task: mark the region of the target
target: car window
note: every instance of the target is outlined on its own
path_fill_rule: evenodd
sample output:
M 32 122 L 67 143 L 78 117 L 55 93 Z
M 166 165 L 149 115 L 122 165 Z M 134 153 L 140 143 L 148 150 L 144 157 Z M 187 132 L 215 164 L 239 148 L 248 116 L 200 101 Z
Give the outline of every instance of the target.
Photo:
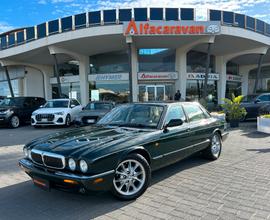
M 258 100 L 263 101 L 270 101 L 270 95 L 263 95 L 259 97 L 258 96 Z
M 177 105 L 179 106 L 171 106 L 168 111 L 166 116 L 165 123 L 165 124 L 169 123 L 170 120 L 175 119 L 182 119 L 184 122 L 186 119 L 186 118 L 183 110 L 181 106 Z
M 69 101 L 67 100 L 49 100 L 51 101 L 47 101 L 47 103 L 43 106 L 46 108 L 67 108 L 68 106 Z
M 207 118 L 206 117 L 204 113 L 201 108 L 197 105 L 191 104 L 187 104 L 189 105 L 184 105 L 184 108 L 187 114 L 189 119 L 191 122 L 196 121 L 203 119 Z

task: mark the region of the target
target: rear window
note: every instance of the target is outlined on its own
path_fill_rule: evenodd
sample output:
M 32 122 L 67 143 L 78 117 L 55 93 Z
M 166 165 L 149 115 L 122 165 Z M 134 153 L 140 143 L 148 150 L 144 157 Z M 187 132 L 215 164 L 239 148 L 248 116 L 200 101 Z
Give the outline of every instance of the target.
M 89 103 L 85 108 L 85 109 L 90 110 L 111 110 L 113 107 L 113 105 L 109 103 Z

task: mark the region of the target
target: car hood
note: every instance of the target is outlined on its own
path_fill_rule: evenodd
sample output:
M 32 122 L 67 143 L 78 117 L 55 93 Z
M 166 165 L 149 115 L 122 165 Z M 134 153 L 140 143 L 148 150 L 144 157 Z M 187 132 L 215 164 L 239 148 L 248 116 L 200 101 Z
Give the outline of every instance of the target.
M 35 114 L 44 114 L 53 113 L 62 112 L 66 112 L 67 108 L 41 108 L 33 112 Z
M 77 158 L 84 156 L 91 153 L 110 148 L 110 150 L 114 150 L 111 148 L 118 147 L 116 148 L 127 146 L 134 146 L 135 144 L 142 143 L 145 138 L 145 134 L 150 132 L 152 130 L 129 129 L 114 127 L 90 126 L 78 128 L 62 132 L 55 133 L 35 140 L 26 145 L 30 148 L 63 155 L 64 156 L 71 156 Z

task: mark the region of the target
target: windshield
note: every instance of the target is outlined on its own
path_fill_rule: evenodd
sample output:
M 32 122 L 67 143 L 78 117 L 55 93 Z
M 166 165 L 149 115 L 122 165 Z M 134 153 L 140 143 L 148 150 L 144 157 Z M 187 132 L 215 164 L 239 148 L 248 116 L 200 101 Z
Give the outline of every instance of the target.
M 5 106 L 22 106 L 23 104 L 24 99 L 20 98 L 6 98 L 0 101 L 0 106 L 4 107 Z
M 246 97 L 245 95 L 242 101 L 243 102 L 253 102 L 257 96 L 255 95 L 247 95 Z
M 113 105 L 109 103 L 90 103 L 86 105 L 85 110 L 111 110 L 113 107 Z
M 112 125 L 130 127 L 134 127 L 157 128 L 159 122 L 164 109 L 164 107 L 162 106 L 155 105 L 133 104 L 129 104 L 127 105 L 122 105 L 115 108 L 110 112 L 105 115 L 98 123 L 99 124 Z
M 44 108 L 67 108 L 68 106 L 69 101 L 67 100 L 51 100 L 53 101 L 48 101 L 44 106 Z

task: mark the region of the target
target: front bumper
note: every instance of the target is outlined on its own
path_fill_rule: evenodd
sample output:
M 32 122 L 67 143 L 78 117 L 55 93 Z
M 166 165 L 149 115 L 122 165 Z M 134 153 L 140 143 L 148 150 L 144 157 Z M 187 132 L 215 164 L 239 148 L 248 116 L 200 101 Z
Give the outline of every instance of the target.
M 9 122 L 9 117 L 6 115 L 1 114 L 0 117 L 0 125 L 7 125 Z
M 49 120 L 47 119 L 46 121 L 46 119 L 39 121 L 36 120 L 36 116 L 35 115 L 31 116 L 31 125 L 35 126 L 38 125 L 65 125 L 66 119 L 66 115 L 58 115 L 54 114 L 54 118 L 53 120 Z
M 114 176 L 115 171 L 113 170 L 98 174 L 89 176 L 83 175 L 78 175 L 66 172 L 60 171 L 56 171 L 48 170 L 45 168 L 36 166 L 35 164 L 27 159 L 21 159 L 19 162 L 19 166 L 33 179 L 43 179 L 50 182 L 50 188 L 57 188 L 65 190 L 79 191 L 83 190 L 84 191 L 91 191 L 110 190 L 112 185 L 112 181 Z
M 229 134 L 229 133 L 230 132 L 224 131 L 221 136 L 222 136 L 222 141 L 224 141 L 228 138 Z

